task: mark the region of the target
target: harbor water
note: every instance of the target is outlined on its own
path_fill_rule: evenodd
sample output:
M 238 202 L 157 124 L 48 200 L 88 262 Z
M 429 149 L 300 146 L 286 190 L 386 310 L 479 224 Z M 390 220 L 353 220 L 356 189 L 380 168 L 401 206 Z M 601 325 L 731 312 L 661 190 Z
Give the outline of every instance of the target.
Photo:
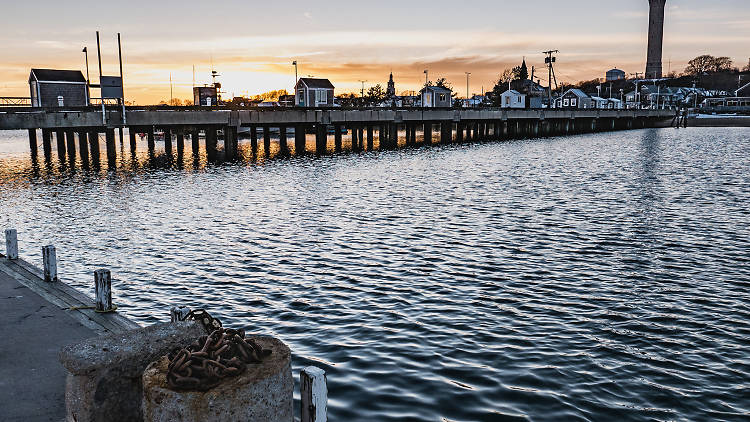
M 21 257 L 41 266 L 41 246 L 55 244 L 61 278 L 93 297 L 93 270 L 111 268 L 114 300 L 120 312 L 144 325 L 168 320 L 171 305 L 204 308 L 230 326 L 279 337 L 292 348 L 295 377 L 301 367 L 314 364 L 326 370 L 329 384 L 329 416 L 332 421 L 538 421 L 749 420 L 750 404 L 750 128 L 670 128 L 321 156 L 252 158 L 247 140 L 241 144 L 246 160 L 239 164 L 207 165 L 204 157 L 193 160 L 189 141 L 179 163 L 161 153 L 149 158 L 143 140 L 131 156 L 127 139 L 118 150 L 118 169 L 107 172 L 104 150 L 101 170 L 58 161 L 54 151 L 50 162 L 30 160 L 27 132 L 0 132 L 0 226 L 18 228 Z

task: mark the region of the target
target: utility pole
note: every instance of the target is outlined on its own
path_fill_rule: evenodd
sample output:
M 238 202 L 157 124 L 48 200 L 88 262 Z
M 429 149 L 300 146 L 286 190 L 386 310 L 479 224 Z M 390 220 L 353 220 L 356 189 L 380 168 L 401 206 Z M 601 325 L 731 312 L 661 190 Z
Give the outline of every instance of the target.
M 552 106 L 552 82 L 554 78 L 556 89 L 557 87 L 557 83 L 556 78 L 554 74 L 554 70 L 553 65 L 556 61 L 555 53 L 559 53 L 559 50 L 550 50 L 542 53 L 548 57 L 545 57 L 545 63 L 548 68 L 548 91 L 549 103 L 548 107 L 551 108 Z
M 362 84 L 361 93 L 361 98 L 365 99 L 364 98 L 364 85 L 366 81 L 367 83 L 367 80 L 360 80 L 361 84 Z
M 424 70 L 425 78 L 425 86 L 427 86 L 428 82 L 428 70 L 426 69 Z

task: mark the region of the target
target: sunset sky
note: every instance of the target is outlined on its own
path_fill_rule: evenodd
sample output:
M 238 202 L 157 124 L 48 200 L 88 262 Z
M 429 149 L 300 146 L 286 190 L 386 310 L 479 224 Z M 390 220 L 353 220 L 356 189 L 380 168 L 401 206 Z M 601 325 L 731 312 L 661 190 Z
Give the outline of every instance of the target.
M 628 73 L 644 71 L 648 6 L 647 0 L 609 2 L 596 0 L 556 1 L 402 1 L 357 2 L 334 0 L 318 1 L 153 1 L 132 0 L 128 2 L 36 0 L 33 4 L 5 1 L 0 8 L 0 96 L 29 96 L 27 80 L 30 67 L 86 70 L 81 49 L 88 45 L 92 81 L 97 82 L 95 30 L 101 30 L 104 74 L 118 74 L 116 32 L 122 32 L 127 99 L 142 104 L 170 99 L 169 74 L 173 76 L 175 98 L 191 98 L 192 68 L 195 64 L 197 84 L 210 83 L 211 62 L 220 75 L 227 95 L 251 95 L 275 89 L 293 89 L 294 77 L 293 59 L 299 62 L 299 76 L 327 77 L 335 84 L 337 94 L 361 89 L 360 80 L 366 80 L 365 87 L 380 83 L 384 86 L 392 69 L 398 92 L 419 89 L 424 80 L 423 69 L 429 69 L 430 80 L 445 76 L 463 97 L 466 71 L 471 72 L 471 93 L 490 88 L 503 68 L 517 65 L 525 55 L 529 66 L 536 66 L 545 86 L 547 77 L 541 50 L 560 49 L 556 68 L 559 81 L 572 82 L 604 76 L 606 70 L 617 66 Z M 703 54 L 730 56 L 740 68 L 746 65 L 750 56 L 750 0 L 667 0 L 664 55 L 664 70 L 682 71 L 690 58 Z

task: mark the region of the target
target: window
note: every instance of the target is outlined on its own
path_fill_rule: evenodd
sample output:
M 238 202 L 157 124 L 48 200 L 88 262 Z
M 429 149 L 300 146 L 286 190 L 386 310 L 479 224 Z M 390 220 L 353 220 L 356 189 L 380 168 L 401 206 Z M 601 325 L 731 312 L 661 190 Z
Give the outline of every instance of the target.
M 446 94 L 440 94 L 439 98 L 440 99 L 438 100 L 442 102 L 446 100 Z
M 570 101 L 570 105 L 574 107 L 577 106 L 577 99 L 575 98 L 571 98 Z
M 570 105 L 570 102 L 568 98 L 565 98 L 563 101 L 563 106 L 567 107 L 568 106 Z
M 315 90 L 316 102 L 319 103 L 326 104 L 327 102 L 327 92 L 326 90 L 318 89 L 320 90 Z
M 303 106 L 305 105 L 304 95 L 304 91 L 299 91 L 298 93 L 298 97 L 297 101 L 298 105 Z
M 506 96 L 505 99 L 505 101 L 506 105 L 510 105 L 510 96 Z

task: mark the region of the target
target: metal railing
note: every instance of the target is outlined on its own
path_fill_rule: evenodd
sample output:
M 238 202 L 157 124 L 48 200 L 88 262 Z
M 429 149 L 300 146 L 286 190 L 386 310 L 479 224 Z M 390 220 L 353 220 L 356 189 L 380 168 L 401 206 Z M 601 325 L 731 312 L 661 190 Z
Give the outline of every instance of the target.
M 0 97 L 0 107 L 31 107 L 31 97 Z

